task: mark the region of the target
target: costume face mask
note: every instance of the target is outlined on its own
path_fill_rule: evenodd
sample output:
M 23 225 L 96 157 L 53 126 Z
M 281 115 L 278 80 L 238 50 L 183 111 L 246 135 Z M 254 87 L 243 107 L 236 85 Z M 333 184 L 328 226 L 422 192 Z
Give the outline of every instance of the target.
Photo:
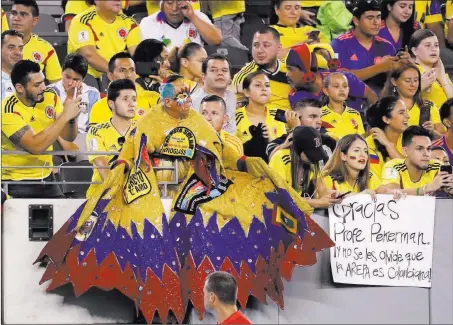
M 187 88 L 176 95 L 175 98 L 176 103 L 180 106 L 184 106 L 188 101 L 190 97 L 187 91 Z

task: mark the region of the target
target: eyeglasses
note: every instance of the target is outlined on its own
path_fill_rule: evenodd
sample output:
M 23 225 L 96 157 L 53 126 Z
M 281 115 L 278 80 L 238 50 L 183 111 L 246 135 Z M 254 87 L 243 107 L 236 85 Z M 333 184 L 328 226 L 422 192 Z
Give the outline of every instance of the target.
M 122 147 L 125 141 L 126 140 L 124 136 L 120 136 L 122 137 L 119 137 L 117 141 L 118 141 L 118 145 L 121 147 Z

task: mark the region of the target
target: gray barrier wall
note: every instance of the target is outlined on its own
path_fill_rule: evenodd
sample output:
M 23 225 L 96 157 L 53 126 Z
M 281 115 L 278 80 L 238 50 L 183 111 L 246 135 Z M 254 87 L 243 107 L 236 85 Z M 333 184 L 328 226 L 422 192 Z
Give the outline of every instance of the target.
M 245 312 L 254 323 L 292 323 L 296 324 L 315 323 L 434 323 L 452 324 L 453 286 L 452 280 L 453 248 L 452 236 L 453 228 L 453 200 L 436 200 L 435 237 L 433 263 L 433 284 L 432 289 L 399 287 L 374 287 L 334 284 L 332 280 L 328 250 L 318 254 L 318 263 L 311 267 L 295 269 L 291 283 L 285 283 L 285 310 L 280 310 L 270 298 L 266 306 L 251 299 L 250 306 Z M 99 290 L 93 290 L 76 299 L 70 286 L 64 287 L 53 293 L 45 293 L 45 285 L 39 287 L 38 283 L 44 268 L 31 264 L 45 244 L 41 242 L 29 242 L 28 237 L 28 204 L 52 204 L 54 212 L 54 226 L 57 230 L 83 201 L 79 200 L 22 200 L 16 199 L 5 202 L 2 220 L 2 290 L 2 321 L 7 324 L 27 323 L 31 324 L 54 323 L 112 323 L 132 321 L 133 306 L 131 302 L 116 292 L 103 292 Z M 324 229 L 328 229 L 328 220 L 325 214 L 316 213 L 313 217 Z M 192 313 L 191 323 L 215 323 L 214 319 L 208 314 L 202 322 Z

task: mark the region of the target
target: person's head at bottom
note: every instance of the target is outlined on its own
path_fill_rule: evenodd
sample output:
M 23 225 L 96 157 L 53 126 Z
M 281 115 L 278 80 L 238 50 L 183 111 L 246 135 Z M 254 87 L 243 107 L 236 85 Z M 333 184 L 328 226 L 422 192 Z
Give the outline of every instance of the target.
M 237 283 L 234 277 L 230 273 L 218 271 L 212 273 L 207 277 L 204 288 L 204 304 L 206 309 L 215 313 L 216 319 L 218 324 L 251 324 L 251 322 L 238 310 L 236 305 L 237 295 Z

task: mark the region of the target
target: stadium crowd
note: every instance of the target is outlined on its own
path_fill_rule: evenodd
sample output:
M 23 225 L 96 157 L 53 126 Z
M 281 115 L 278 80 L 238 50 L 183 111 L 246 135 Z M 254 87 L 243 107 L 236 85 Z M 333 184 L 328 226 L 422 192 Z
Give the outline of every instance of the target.
M 357 0 L 351 3 L 321 0 L 273 0 L 266 25 L 261 18 L 253 25 L 247 10 L 247 1 L 231 0 L 174 1 L 63 0 L 65 12 L 61 23 L 67 34 L 67 55 L 60 60 L 55 49 L 45 38 L 33 32 L 43 11 L 34 0 L 15 0 L 9 12 L 2 11 L 1 55 L 2 71 L 2 151 L 24 150 L 31 154 L 2 154 L 2 182 L 9 181 L 7 194 L 14 198 L 65 198 L 65 194 L 55 180 L 61 179 L 62 169 L 58 168 L 62 163 L 84 164 L 84 160 L 68 155 L 54 156 L 41 153 L 54 150 L 93 152 L 85 158 L 95 167 L 87 197 L 105 177 L 134 126 L 149 110 L 165 108 L 168 103 L 160 100 L 160 86 L 168 77 L 179 76 L 184 79 L 194 109 L 213 125 L 222 141 L 232 142 L 242 155 L 262 158 L 315 208 L 326 208 L 341 201 L 342 197 L 356 193 L 407 195 L 424 195 L 453 196 L 453 85 L 448 73 L 453 71 L 453 0 Z M 128 14 L 132 6 L 146 6 L 147 16 L 138 21 Z M 251 59 L 238 66 L 237 53 L 245 55 Z M 250 41 L 244 42 L 244 33 L 250 34 Z M 163 166 L 164 162 L 153 161 L 154 166 Z

